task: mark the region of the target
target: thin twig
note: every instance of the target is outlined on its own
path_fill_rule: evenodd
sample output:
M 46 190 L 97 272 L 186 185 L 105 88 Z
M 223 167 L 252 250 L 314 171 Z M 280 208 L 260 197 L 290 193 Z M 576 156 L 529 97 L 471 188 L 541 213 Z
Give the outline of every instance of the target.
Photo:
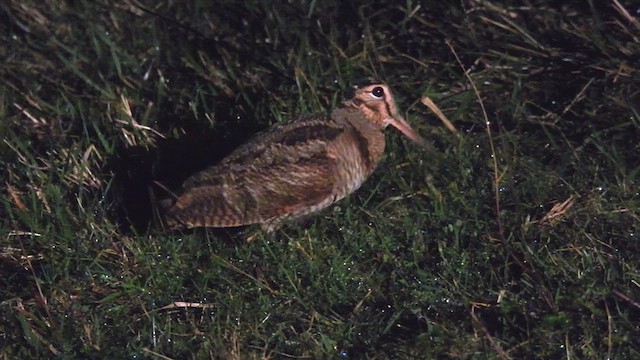
M 260 286 L 266 289 L 272 294 L 277 294 L 278 292 L 270 287 L 266 281 L 262 281 L 239 268 L 230 263 L 220 256 L 215 254 L 211 256 L 221 264 L 229 269 L 247 277 L 253 281 Z
M 611 359 L 611 355 L 613 344 L 612 336 L 613 328 L 613 318 L 611 315 L 608 304 L 607 304 L 605 300 L 604 304 L 607 315 L 608 330 L 607 345 L 608 350 L 607 353 L 607 359 Z
M 475 313 L 475 306 L 473 306 L 470 313 L 471 317 L 473 321 L 482 331 L 484 335 L 487 339 L 500 358 L 504 360 L 507 359 L 512 359 L 501 347 L 495 340 L 491 335 L 486 327 L 480 320 Z
M 629 296 L 622 292 L 618 290 L 613 290 L 613 294 L 624 300 L 628 302 L 632 305 L 639 309 L 640 309 L 640 303 L 629 297 Z
M 616 9 L 625 19 L 631 23 L 639 29 L 640 29 L 640 21 L 639 21 L 634 17 L 622 6 L 618 0 L 612 0 L 613 4 Z
M 504 235 L 501 217 L 500 213 L 501 209 L 499 190 L 500 175 L 498 173 L 498 161 L 489 121 L 487 113 L 480 94 L 473 80 L 465 68 L 450 41 L 446 40 L 445 42 L 451 51 L 473 89 L 482 111 L 483 117 L 485 121 L 485 126 L 492 154 L 492 159 L 494 171 L 494 189 L 496 213 L 498 228 L 501 239 L 504 239 Z
M 558 123 L 558 122 L 566 113 L 570 111 L 573 106 L 584 98 L 584 95 L 588 87 L 592 84 L 595 79 L 596 78 L 591 78 L 587 83 L 578 93 L 570 103 L 564 108 L 562 112 L 553 122 L 554 125 Z
M 145 346 L 142 350 L 146 353 L 155 357 L 158 358 L 165 360 L 172 360 L 175 358 L 168 357 L 164 355 L 154 351 L 146 347 Z
M 421 102 L 426 106 L 440 119 L 444 126 L 452 132 L 458 135 L 458 131 L 452 123 L 443 113 L 440 109 L 435 103 L 435 102 L 426 95 L 421 97 Z

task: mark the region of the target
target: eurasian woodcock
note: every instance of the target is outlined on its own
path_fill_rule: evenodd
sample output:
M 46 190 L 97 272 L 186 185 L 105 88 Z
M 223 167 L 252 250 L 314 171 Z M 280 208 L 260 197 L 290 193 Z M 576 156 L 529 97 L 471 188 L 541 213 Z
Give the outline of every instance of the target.
M 413 141 L 425 145 L 424 141 L 400 115 L 392 94 L 388 86 L 382 83 L 372 83 L 366 86 L 354 87 L 354 95 L 328 114 L 305 116 L 283 123 L 255 136 L 216 165 L 194 175 L 186 180 L 181 193 L 166 213 L 167 225 L 172 228 L 215 227 L 233 227 L 260 223 L 265 230 L 272 231 L 281 225 L 284 220 L 297 218 L 324 208 L 342 199 L 359 188 L 379 163 L 385 147 L 385 137 L 383 131 L 388 125 L 392 125 Z

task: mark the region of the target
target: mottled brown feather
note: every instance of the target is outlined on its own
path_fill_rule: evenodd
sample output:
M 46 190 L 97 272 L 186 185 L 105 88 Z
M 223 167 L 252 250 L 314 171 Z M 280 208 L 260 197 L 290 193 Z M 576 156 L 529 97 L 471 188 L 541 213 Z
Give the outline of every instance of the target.
M 220 180 L 223 185 L 198 185 L 188 188 L 171 209 L 170 216 L 178 222 L 191 227 L 203 226 L 220 227 L 231 227 L 272 221 L 277 218 L 287 215 L 300 212 L 325 198 L 331 192 L 334 184 L 322 176 L 333 171 L 335 163 L 331 158 L 324 157 L 305 159 L 292 163 L 279 164 L 257 171 L 249 166 L 234 166 L 235 181 L 231 182 L 228 173 L 222 174 Z M 292 176 L 282 177 L 282 173 L 293 172 Z
M 284 219 L 298 217 L 322 209 L 358 189 L 375 168 L 382 156 L 385 145 L 383 130 L 390 123 L 415 141 L 422 140 L 399 115 L 390 90 L 383 83 L 356 89 L 354 97 L 330 113 L 303 117 L 276 126 L 255 136 L 216 165 L 189 178 L 183 185 L 183 191 L 166 213 L 167 224 L 172 227 L 229 227 L 261 223 L 269 229 L 277 227 Z
M 217 165 L 193 176 L 184 183 L 182 193 L 167 215 L 170 225 L 225 227 L 239 226 L 273 221 L 283 217 L 295 216 L 309 212 L 316 204 L 333 202 L 333 194 L 338 166 L 337 158 L 327 155 L 332 143 L 341 136 L 353 136 L 352 126 L 343 118 L 332 124 L 329 116 L 315 116 L 309 121 L 284 124 L 254 137 L 256 141 L 247 146 L 240 147 Z

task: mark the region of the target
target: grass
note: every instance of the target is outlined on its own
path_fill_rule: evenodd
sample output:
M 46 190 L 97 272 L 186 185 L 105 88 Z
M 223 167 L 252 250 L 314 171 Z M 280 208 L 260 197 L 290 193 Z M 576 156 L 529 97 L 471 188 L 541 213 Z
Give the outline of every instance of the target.
M 84 1 L 8 1 L 1 4 L 0 133 L 0 358 L 354 358 L 449 358 L 453 359 L 586 358 L 636 358 L 640 356 L 640 166 L 639 19 L 632 1 L 580 2 L 444 2 L 427 7 L 413 3 L 378 2 L 365 6 L 342 2 L 222 2 Z M 240 231 L 197 230 L 171 233 L 160 230 L 154 217 L 155 201 L 165 195 L 154 180 L 174 189 L 194 172 L 218 161 L 258 130 L 301 113 L 320 111 L 336 105 L 352 80 L 370 75 L 388 81 L 411 123 L 438 148 L 438 154 L 427 153 L 389 130 L 386 157 L 360 191 L 329 209 L 248 244 Z M 454 135 L 419 99 L 431 97 L 459 132 Z

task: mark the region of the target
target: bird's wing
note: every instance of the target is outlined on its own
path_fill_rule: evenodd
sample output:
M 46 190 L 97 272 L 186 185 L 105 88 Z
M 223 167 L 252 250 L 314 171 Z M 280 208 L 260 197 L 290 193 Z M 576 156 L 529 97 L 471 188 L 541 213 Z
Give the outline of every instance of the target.
M 277 163 L 285 163 L 294 162 L 299 158 L 307 158 L 326 151 L 326 145 L 344 133 L 344 124 L 338 124 L 328 121 L 327 114 L 317 114 L 278 125 L 266 131 L 256 134 L 247 142 L 240 146 L 218 164 L 193 175 L 184 182 L 183 188 L 188 188 L 212 181 L 219 173 L 232 173 L 243 167 L 265 167 Z
M 183 193 L 168 211 L 167 218 L 176 224 L 191 227 L 205 226 L 216 227 L 231 227 L 265 222 L 273 219 L 303 214 L 331 203 L 338 166 L 336 158 L 331 152 L 328 145 L 344 133 L 344 128 L 338 125 L 310 121 L 268 133 L 254 142 L 250 142 L 237 150 L 219 164 L 196 175 L 185 182 Z

